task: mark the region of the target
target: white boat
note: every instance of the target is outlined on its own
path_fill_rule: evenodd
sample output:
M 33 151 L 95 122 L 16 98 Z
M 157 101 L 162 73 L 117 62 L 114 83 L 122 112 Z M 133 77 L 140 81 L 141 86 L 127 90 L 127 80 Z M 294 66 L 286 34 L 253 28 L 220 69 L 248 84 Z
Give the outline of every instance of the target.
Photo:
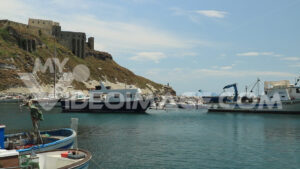
M 292 84 L 287 80 L 283 80 L 281 81 L 266 81 L 264 84 L 264 94 L 255 99 L 254 101 L 245 103 L 242 102 L 237 99 L 235 101 L 226 103 L 218 103 L 210 104 L 208 111 L 213 112 L 251 112 L 274 113 L 285 113 L 300 114 L 300 87 L 296 84 Z M 235 98 L 238 98 L 237 90 L 235 93 Z
M 203 109 L 207 108 L 205 104 L 204 106 L 204 104 L 200 102 L 190 101 L 185 101 L 187 102 L 183 102 L 177 103 L 178 107 L 178 108 L 183 109 Z
M 52 95 L 47 95 L 49 96 L 35 98 L 31 99 L 32 103 L 34 103 L 36 105 L 43 107 L 49 107 L 60 106 L 60 98 L 56 97 L 55 97 Z
M 111 89 L 110 86 L 106 86 L 100 82 L 100 85 L 94 90 L 89 91 L 89 97 L 84 97 L 81 99 L 76 98 L 64 99 L 61 100 L 61 106 L 63 112 L 87 112 L 108 113 L 145 113 L 152 101 L 152 99 L 147 99 L 142 97 L 140 88 L 118 89 Z
M 39 153 L 33 153 L 26 155 L 21 155 L 18 151 L 12 150 L 0 150 L 0 168 L 28 168 L 51 169 L 88 169 L 90 160 L 91 160 L 92 156 L 88 151 L 79 149 L 71 149 L 67 150 L 58 150 Z

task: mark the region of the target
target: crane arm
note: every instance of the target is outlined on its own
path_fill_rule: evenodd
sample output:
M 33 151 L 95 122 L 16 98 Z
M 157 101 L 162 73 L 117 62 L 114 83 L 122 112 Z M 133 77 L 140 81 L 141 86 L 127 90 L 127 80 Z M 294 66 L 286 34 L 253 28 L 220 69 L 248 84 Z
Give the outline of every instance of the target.
M 256 82 L 253 86 L 250 91 L 252 94 L 253 90 L 260 81 L 259 77 Z
M 237 101 L 238 97 L 238 95 L 237 84 L 235 83 L 233 84 L 228 85 L 224 87 L 223 88 L 224 91 L 225 89 L 233 87 L 234 89 L 235 94 L 234 99 L 233 101 Z

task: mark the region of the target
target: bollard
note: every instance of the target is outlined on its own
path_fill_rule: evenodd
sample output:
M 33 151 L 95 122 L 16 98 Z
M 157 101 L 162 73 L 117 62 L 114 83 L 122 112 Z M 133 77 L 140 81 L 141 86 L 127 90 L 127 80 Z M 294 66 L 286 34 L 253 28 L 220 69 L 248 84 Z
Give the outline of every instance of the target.
M 77 133 L 78 129 L 78 120 L 80 119 L 76 118 L 71 118 L 71 127 L 70 125 L 71 129 L 73 129 L 76 133 L 76 137 L 74 141 L 73 148 L 77 149 L 78 147 L 77 143 L 78 131 Z
M 5 128 L 7 126 L 3 125 L 0 124 L 0 149 L 5 149 L 4 145 L 4 141 L 5 133 L 4 134 Z

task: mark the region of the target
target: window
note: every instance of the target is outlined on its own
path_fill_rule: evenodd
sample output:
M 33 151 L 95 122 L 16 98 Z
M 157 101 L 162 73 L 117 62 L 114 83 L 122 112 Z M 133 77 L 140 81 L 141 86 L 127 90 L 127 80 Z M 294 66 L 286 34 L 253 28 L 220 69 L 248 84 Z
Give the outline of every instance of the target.
M 280 96 L 283 98 L 285 98 L 285 96 Z
M 114 98 L 120 98 L 120 94 L 116 94 L 115 93 Z
M 34 23 L 34 21 L 31 22 Z
M 300 89 L 298 87 L 296 90 L 296 93 L 300 93 Z
M 132 98 L 132 94 L 130 93 L 129 92 L 126 96 L 128 97 L 126 98 Z
M 99 94 L 94 94 L 94 99 L 100 99 L 101 97 L 101 95 Z

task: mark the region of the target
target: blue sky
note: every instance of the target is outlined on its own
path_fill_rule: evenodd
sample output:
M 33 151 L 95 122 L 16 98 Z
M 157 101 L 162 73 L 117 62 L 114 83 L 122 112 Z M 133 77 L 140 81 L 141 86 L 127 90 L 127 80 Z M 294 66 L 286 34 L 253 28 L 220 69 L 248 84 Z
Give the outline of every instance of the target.
M 96 49 L 106 51 L 112 54 L 114 59 L 121 65 L 131 70 L 137 74 L 163 84 L 170 83 L 178 93 L 198 90 L 220 92 L 223 86 L 237 82 L 240 90 L 244 91 L 246 85 L 253 85 L 258 77 L 262 80 L 281 80 L 286 79 L 294 82 L 296 76 L 299 76 L 300 62 L 299 48 L 300 44 L 300 24 L 299 20 L 300 14 L 300 0 L 280 0 L 276 1 L 266 0 L 253 0 L 249 1 L 233 0 L 184 0 L 105 0 L 101 1 L 91 0 L 75 0 L 71 2 L 66 0 L 50 0 L 46 1 L 28 0 L 11 0 L 7 1 L 1 0 L 0 13 L 0 19 L 9 19 L 25 23 L 29 17 L 54 20 L 60 22 L 63 30 L 79 31 L 86 32 L 88 36 L 94 36 Z

